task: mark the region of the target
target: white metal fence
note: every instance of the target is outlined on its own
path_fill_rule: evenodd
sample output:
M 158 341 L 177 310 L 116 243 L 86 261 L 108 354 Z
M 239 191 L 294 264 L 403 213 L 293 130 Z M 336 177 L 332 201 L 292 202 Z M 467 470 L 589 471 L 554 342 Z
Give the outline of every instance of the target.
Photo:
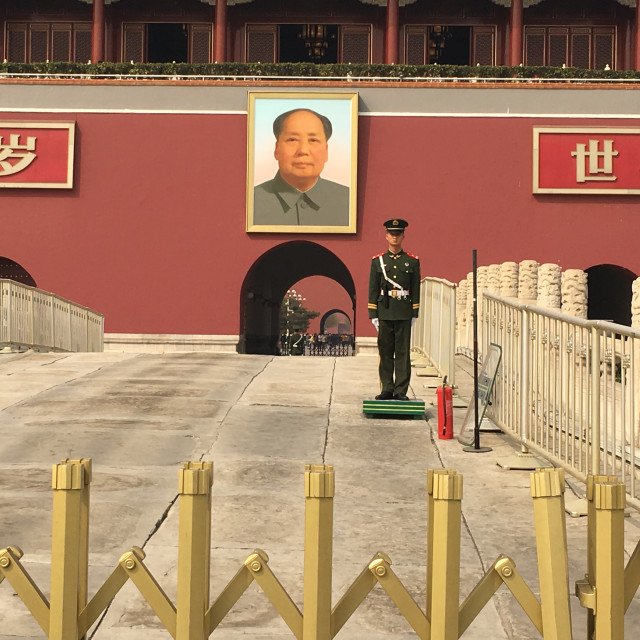
M 455 335 L 456 310 L 456 285 L 445 280 L 428 277 L 421 281 L 420 313 L 412 331 L 411 347 L 418 350 L 427 356 L 442 377 L 447 376 L 447 381 L 449 385 L 453 386 L 455 382 Z
M 530 449 L 584 481 L 587 475 L 611 475 L 626 484 L 628 504 L 640 509 L 640 424 L 638 418 L 640 377 L 635 372 L 635 364 L 640 361 L 640 331 L 603 321 L 588 321 L 540 307 L 521 304 L 484 291 L 483 299 L 482 352 L 493 342 L 502 347 L 502 360 L 495 383 L 493 400 L 486 413 L 495 423 Z
M 0 284 L 0 346 L 20 346 L 46 350 L 74 352 L 103 350 L 103 315 L 50 293 L 9 280 L 1 279 Z

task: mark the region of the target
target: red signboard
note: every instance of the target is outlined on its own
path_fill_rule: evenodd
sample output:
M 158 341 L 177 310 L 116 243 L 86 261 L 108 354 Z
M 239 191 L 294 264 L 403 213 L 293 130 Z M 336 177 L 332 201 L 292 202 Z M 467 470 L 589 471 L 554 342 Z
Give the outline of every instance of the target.
M 583 194 L 640 194 L 640 128 L 534 128 L 533 193 Z
M 73 188 L 73 160 L 75 124 L 66 122 L 0 122 L 0 188 Z

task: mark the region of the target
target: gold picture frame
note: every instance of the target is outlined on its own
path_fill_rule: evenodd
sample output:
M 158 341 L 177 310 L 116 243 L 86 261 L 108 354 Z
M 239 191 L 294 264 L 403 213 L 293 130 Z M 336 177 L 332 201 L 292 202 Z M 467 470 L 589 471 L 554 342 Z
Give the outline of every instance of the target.
M 246 210 L 246 231 L 253 233 L 331 233 L 355 234 L 356 230 L 357 196 L 357 139 L 358 93 L 294 92 L 248 92 L 248 132 Z
M 75 122 L 25 121 L 1 121 L 0 126 L 0 188 L 24 188 L 69 189 L 73 188 L 74 148 L 75 144 Z

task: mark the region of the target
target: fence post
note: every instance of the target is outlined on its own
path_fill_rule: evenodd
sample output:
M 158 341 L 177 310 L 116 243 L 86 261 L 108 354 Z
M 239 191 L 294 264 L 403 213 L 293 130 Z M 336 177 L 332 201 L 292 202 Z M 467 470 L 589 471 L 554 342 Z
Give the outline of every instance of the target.
M 529 311 L 523 307 L 521 319 L 521 334 L 520 338 L 521 344 L 520 383 L 519 387 L 520 393 L 520 431 L 521 443 L 529 442 L 531 437 L 529 420 L 530 412 L 530 384 L 529 380 L 530 352 L 531 343 L 529 317 Z
M 448 296 L 449 296 L 449 339 L 447 343 L 447 354 L 446 359 L 448 364 L 447 366 L 449 379 L 451 387 L 455 387 L 455 363 L 456 319 L 456 306 L 457 290 L 455 286 L 445 288 Z
M 183 469 L 179 470 L 179 534 L 176 621 L 176 640 L 204 640 L 209 636 L 205 633 L 204 620 L 209 601 L 210 551 L 211 531 L 211 488 L 213 480 L 213 466 L 211 462 L 185 462 Z
M 530 474 L 536 536 L 543 632 L 545 640 L 565 640 L 572 637 L 568 583 L 568 561 L 564 501 L 564 472 L 560 469 L 539 469 Z
M 35 342 L 34 315 L 34 306 L 33 291 L 28 291 L 29 315 L 29 334 L 30 332 L 29 341 L 30 345 L 33 349 Z
M 3 288 L 5 289 L 7 306 L 7 335 L 6 333 L 8 345 L 14 343 L 13 329 L 15 325 L 13 321 L 13 288 L 11 282 L 5 282 Z
M 590 423 L 591 457 L 591 474 L 596 475 L 600 474 L 600 374 L 600 334 L 597 326 L 591 326 L 591 354 L 590 371 L 591 381 L 590 390 L 591 400 Z
M 51 324 L 51 348 L 55 350 L 56 344 L 55 318 L 55 299 L 53 295 L 49 295 L 48 297 L 50 305 L 50 312 L 49 316 L 50 316 L 49 320 Z
M 87 545 L 82 539 L 88 531 L 88 484 L 84 473 L 90 474 L 90 460 L 69 460 L 53 466 L 52 487 L 54 491 L 53 502 L 50 611 L 49 640 L 75 640 L 78 636 L 78 609 L 82 590 L 86 599 L 86 584 L 81 588 L 84 578 L 79 577 L 81 569 L 86 576 L 87 556 Z M 81 522 L 87 518 L 86 526 Z
M 432 576 L 430 613 L 431 617 L 431 640 L 458 640 L 459 588 L 460 563 L 461 508 L 463 481 L 462 475 L 447 474 L 432 474 L 433 498 L 433 526 L 432 530 L 433 550 L 437 550 L 432 555 Z
M 333 530 L 333 500 L 335 492 L 335 477 L 332 465 L 305 465 L 305 529 L 304 552 L 303 639 L 306 640 L 331 640 L 331 635 L 332 548 Z
M 598 640 L 622 640 L 624 636 L 625 595 L 624 590 L 624 511 L 626 504 L 626 488 L 624 483 L 609 482 L 594 484 L 595 535 L 597 542 L 595 550 L 594 582 L 596 588 L 595 633 Z

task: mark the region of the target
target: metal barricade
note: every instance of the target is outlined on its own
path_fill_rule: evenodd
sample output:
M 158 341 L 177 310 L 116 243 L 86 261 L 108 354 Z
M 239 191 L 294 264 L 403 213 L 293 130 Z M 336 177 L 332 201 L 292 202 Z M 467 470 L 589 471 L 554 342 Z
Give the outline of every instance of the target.
M 103 351 L 104 322 L 102 314 L 50 293 L 9 280 L 2 279 L 0 283 L 0 346 L 14 346 L 59 351 Z
M 0 547 L 0 583 L 6 580 L 50 640 L 76 640 L 84 637 L 129 580 L 135 586 L 168 634 L 176 640 L 207 640 L 254 581 L 296 640 L 332 640 L 376 587 L 388 597 L 420 640 L 438 639 L 453 640 L 463 635 L 502 585 L 507 588 L 544 639 L 572 640 L 572 630 L 563 470 L 539 469 L 530 475 L 539 579 L 536 594 L 519 572 L 513 559 L 501 553 L 460 603 L 463 477 L 452 469 L 428 469 L 426 478 L 427 498 L 425 610 L 418 603 L 403 582 L 399 570 L 386 553 L 378 550 L 352 579 L 335 605 L 332 594 L 335 478 L 333 465 L 305 464 L 303 594 L 288 593 L 266 552 L 258 548 L 243 560 L 238 559 L 238 570 L 212 602 L 210 595 L 213 464 L 207 461 L 186 462 L 178 471 L 179 519 L 175 602 L 171 600 L 148 566 L 144 550 L 134 546 L 120 556 L 111 573 L 93 595 L 89 594 L 89 536 L 92 460 L 87 458 L 63 461 L 52 468 L 53 501 L 50 596 L 48 600 L 22 561 L 23 551 L 15 545 Z M 589 637 L 610 640 L 624 637 L 624 615 L 640 584 L 640 544 L 625 567 L 624 558 L 624 486 L 605 476 L 589 476 L 589 553 L 586 564 L 587 572 L 575 585 L 580 604 L 587 609 Z
M 301 355 L 308 356 L 348 357 L 355 355 L 354 343 L 353 336 L 349 336 L 347 340 L 342 340 L 336 343 L 329 341 L 324 342 L 320 341 L 305 341 L 304 350 Z M 287 340 L 281 340 L 279 347 L 279 355 L 284 356 L 290 355 L 290 348 Z
M 448 382 L 452 387 L 455 383 L 456 285 L 445 280 L 429 277 L 421 280 L 420 312 L 412 330 L 411 346 L 413 350 L 418 350 L 424 354 L 442 377 L 447 376 Z
M 482 339 L 484 352 L 490 343 L 501 345 L 503 356 L 494 387 L 494 397 L 487 413 L 496 424 L 514 436 L 525 446 L 584 481 L 589 474 L 613 476 L 626 487 L 628 505 L 640 508 L 640 431 L 638 394 L 640 381 L 635 373 L 635 364 L 640 356 L 640 331 L 603 321 L 587 321 L 549 309 L 522 304 L 484 292 Z

